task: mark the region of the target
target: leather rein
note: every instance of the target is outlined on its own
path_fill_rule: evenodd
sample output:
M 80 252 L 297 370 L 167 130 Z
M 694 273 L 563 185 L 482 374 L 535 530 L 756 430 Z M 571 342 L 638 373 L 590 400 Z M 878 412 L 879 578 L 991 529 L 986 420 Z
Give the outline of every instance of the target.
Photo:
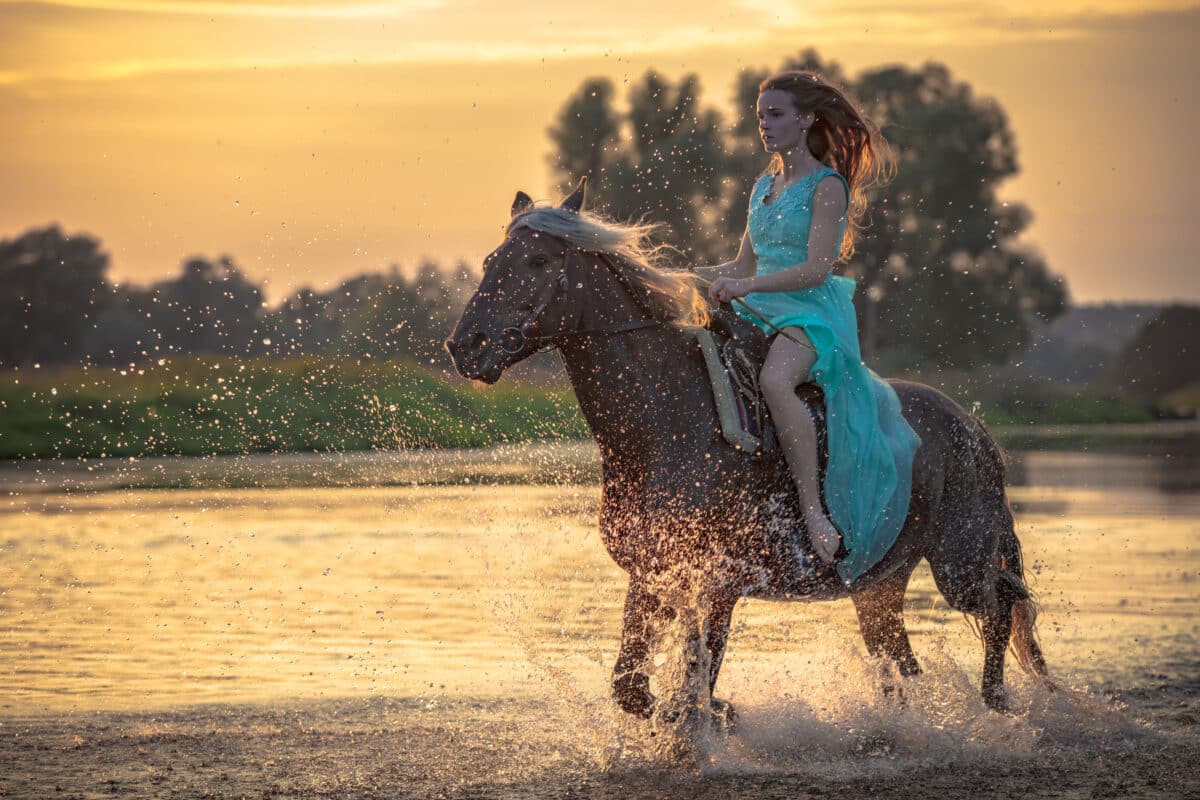
M 501 331 L 498 344 L 501 350 L 511 356 L 523 351 L 532 342 L 538 347 L 531 354 L 557 346 L 560 339 L 577 336 L 618 334 L 652 327 L 663 326 L 664 322 L 654 318 L 652 313 L 629 284 L 628 280 L 608 253 L 601 251 L 589 251 L 577 246 L 570 246 L 564 251 L 562 267 L 555 277 L 539 296 L 538 301 L 530 313 L 520 325 L 509 327 Z M 639 309 L 651 318 L 632 320 L 601 327 L 571 330 L 544 335 L 530 335 L 529 330 L 533 328 L 547 308 L 562 294 L 566 295 L 569 285 L 568 271 L 573 256 L 579 256 L 596 255 L 623 287 Z

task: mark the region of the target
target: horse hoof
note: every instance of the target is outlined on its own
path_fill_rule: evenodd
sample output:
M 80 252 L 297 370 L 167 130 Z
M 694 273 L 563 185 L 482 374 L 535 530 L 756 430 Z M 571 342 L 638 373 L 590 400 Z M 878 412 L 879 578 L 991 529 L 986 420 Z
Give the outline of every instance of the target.
M 1001 687 L 996 689 L 983 690 L 983 700 L 989 709 L 998 713 L 1005 714 L 1011 714 L 1007 699 L 1006 694 Z
M 732 704 L 728 701 L 713 698 L 710 702 L 712 726 L 715 731 L 727 736 L 735 733 L 738 726 L 738 715 Z
M 650 718 L 654 708 L 655 698 L 649 690 L 649 677 L 637 673 L 626 673 L 613 681 L 613 696 L 619 707 L 625 712 L 637 717 Z
M 883 685 L 882 690 L 883 696 L 894 702 L 897 708 L 902 709 L 907 708 L 907 701 L 903 687 L 889 683 Z

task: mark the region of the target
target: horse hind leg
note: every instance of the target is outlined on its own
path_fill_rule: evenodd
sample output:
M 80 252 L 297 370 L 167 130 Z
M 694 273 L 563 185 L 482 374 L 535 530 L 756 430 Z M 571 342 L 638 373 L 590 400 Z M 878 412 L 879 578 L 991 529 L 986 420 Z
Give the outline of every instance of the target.
M 984 663 L 981 687 L 982 697 L 989 708 L 998 711 L 1005 711 L 1004 682 L 1004 661 L 1012 630 L 1012 613 L 1014 604 L 1020 597 L 1016 583 L 993 562 L 987 566 L 975 564 L 963 569 L 936 556 L 930 559 L 931 570 L 939 590 L 950 606 L 978 621 L 975 629 L 984 644 Z
M 997 513 L 999 568 L 995 577 L 995 604 L 983 620 L 983 636 L 985 644 L 985 664 L 983 680 L 984 701 L 995 710 L 1005 710 L 1003 687 L 1004 656 L 1011 645 L 1021 668 L 1027 673 L 1047 677 L 1048 670 L 1036 633 L 1035 625 L 1037 606 L 1024 580 L 1021 548 L 1015 532 L 1015 521 L 1007 497 L 1002 495 Z M 1053 690 L 1054 685 L 1047 680 L 1047 686 Z
M 861 633 L 869 653 L 875 657 L 887 657 L 895 664 L 901 676 L 908 677 L 919 674 L 920 668 L 911 647 L 903 616 L 903 600 L 911 573 L 906 571 L 888 580 L 852 595 Z M 892 687 L 884 686 L 885 693 L 890 693 Z
M 951 437 L 950 461 L 944 467 L 946 483 L 935 515 L 940 536 L 926 554 L 938 589 L 951 607 L 977 619 L 984 646 L 984 665 L 981 690 L 985 704 L 997 711 L 1005 710 L 1004 661 L 1016 621 L 1018 660 L 1045 669 L 1033 632 L 1033 604 L 1021 574 L 1020 555 L 1011 509 L 1006 496 L 1004 455 L 981 422 L 967 417 Z
M 1026 673 L 1048 677 L 1048 668 L 1036 632 L 1035 626 L 1038 608 L 1024 580 L 1021 546 L 1016 536 L 1009 506 L 1007 523 L 1002 529 L 1000 535 L 1001 569 L 1015 581 L 1014 589 L 1019 596 L 1012 606 L 1012 645 L 1017 661 Z M 1053 685 L 1047 681 L 1047 685 L 1053 689 Z
M 982 616 L 982 632 L 985 650 L 981 692 L 985 704 L 994 711 L 1007 712 L 1007 703 L 1004 688 L 1004 660 L 1009 647 L 1012 628 L 1012 609 L 1018 598 L 1014 584 L 1002 574 L 996 580 L 993 604 Z

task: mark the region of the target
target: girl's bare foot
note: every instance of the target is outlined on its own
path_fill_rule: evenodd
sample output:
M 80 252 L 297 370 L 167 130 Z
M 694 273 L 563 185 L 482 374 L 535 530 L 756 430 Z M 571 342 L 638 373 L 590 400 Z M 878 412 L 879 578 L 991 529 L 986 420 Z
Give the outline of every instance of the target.
M 826 564 L 833 564 L 841 541 L 840 534 L 828 517 L 822 514 L 806 520 L 810 541 L 818 557 Z

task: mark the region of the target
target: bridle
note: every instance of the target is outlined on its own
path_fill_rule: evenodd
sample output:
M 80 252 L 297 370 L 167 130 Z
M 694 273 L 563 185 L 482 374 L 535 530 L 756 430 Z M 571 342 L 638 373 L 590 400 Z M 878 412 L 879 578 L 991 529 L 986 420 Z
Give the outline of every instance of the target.
M 535 343 L 537 347 L 529 355 L 558 346 L 560 339 L 577 336 L 600 335 L 610 335 L 664 325 L 663 321 L 653 318 L 652 312 L 628 283 L 627 279 L 609 253 L 601 251 L 587 251 L 581 247 L 568 245 L 564 250 L 562 268 L 542 292 L 530 313 L 519 325 L 506 328 L 500 332 L 498 345 L 505 354 L 514 355 L 523 352 L 530 342 Z M 643 313 L 647 314 L 649 318 L 622 322 L 600 327 L 570 330 L 544 335 L 531 335 L 527 332 L 535 326 L 542 314 L 561 294 L 565 294 L 569 287 L 568 271 L 573 257 L 581 257 L 595 256 L 608 268 Z

